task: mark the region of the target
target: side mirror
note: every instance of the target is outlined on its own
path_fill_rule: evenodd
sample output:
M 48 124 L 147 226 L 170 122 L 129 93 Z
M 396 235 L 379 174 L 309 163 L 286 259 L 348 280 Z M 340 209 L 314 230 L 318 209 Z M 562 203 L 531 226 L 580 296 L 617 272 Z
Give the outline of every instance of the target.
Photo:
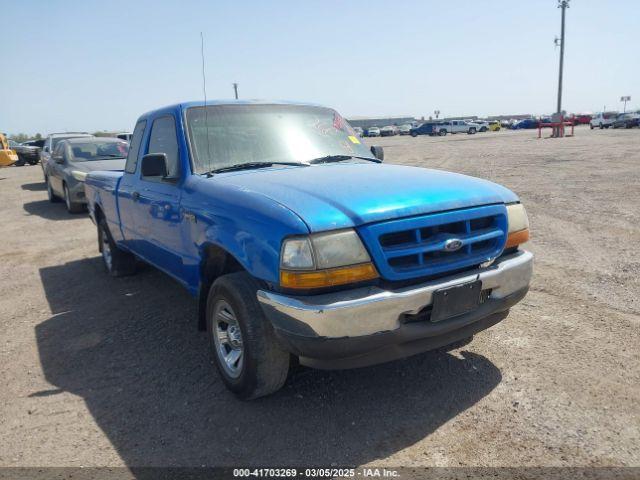
M 62 164 L 64 163 L 64 157 L 61 155 L 55 155 L 52 157 L 55 162 L 55 163 Z
M 382 162 L 384 159 L 384 152 L 383 147 L 379 146 L 371 146 L 370 150 L 374 156 L 376 158 Z
M 44 152 L 49 152 L 49 149 L 46 145 L 43 149 Z
M 141 175 L 144 177 L 161 177 L 163 178 L 167 176 L 167 157 L 165 153 L 153 153 L 143 156 L 141 167 Z

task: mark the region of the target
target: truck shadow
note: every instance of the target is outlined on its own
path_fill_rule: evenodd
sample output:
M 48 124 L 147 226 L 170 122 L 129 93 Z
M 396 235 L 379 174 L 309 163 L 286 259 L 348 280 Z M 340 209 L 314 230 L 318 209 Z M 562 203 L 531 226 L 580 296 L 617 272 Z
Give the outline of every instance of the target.
M 35 398 L 67 392 L 81 396 L 96 421 L 128 467 L 156 466 L 303 465 L 358 465 L 388 456 L 421 440 L 490 393 L 502 381 L 499 369 L 484 357 L 467 351 L 458 357 L 441 350 L 380 366 L 335 373 L 298 368 L 281 392 L 252 402 L 240 402 L 227 392 L 210 362 L 206 336 L 195 328 L 195 301 L 170 278 L 152 268 L 144 268 L 137 276 L 117 279 L 106 276 L 98 257 L 41 269 L 40 275 L 53 316 L 36 327 L 36 337 L 44 375 L 55 388 L 30 394 Z
M 23 204 L 23 207 L 26 212 L 31 215 L 36 215 L 49 220 L 71 220 L 82 219 L 86 220 L 87 214 L 86 212 L 78 214 L 71 214 L 67 212 L 64 202 L 58 203 L 52 203 L 47 200 L 40 200 L 38 201 L 34 201 Z

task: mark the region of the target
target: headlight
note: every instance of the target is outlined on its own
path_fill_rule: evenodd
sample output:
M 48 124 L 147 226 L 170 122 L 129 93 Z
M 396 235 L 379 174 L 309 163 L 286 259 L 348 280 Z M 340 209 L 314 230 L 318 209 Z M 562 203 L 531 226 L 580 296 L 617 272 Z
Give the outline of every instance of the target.
M 522 204 L 518 203 L 519 204 L 513 204 L 507 205 L 508 225 L 508 236 L 505 248 L 508 248 L 516 246 L 529 240 L 529 223 L 525 208 Z
M 352 229 L 314 234 L 307 237 L 296 237 L 284 240 L 282 247 L 280 281 L 282 287 L 308 289 L 340 285 L 377 278 L 378 274 L 370 259 L 369 255 L 356 232 Z
M 87 172 L 80 171 L 76 170 L 73 170 L 71 173 L 74 178 L 79 181 L 84 182 L 87 176 Z

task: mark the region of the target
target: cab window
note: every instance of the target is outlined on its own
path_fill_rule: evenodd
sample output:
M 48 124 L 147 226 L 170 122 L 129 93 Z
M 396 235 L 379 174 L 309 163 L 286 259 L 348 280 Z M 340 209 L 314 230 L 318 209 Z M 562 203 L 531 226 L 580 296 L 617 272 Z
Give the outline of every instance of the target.
M 152 125 L 147 153 L 165 153 L 167 161 L 167 179 L 177 179 L 179 176 L 179 159 L 178 144 L 174 116 L 168 115 L 155 119 Z

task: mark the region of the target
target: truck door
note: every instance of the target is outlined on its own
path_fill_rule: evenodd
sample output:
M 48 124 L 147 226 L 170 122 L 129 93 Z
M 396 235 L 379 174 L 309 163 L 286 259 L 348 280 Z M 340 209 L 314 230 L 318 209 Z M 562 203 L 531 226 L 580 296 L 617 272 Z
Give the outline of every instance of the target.
M 180 209 L 180 179 L 186 173 L 181 171 L 180 155 L 177 138 L 175 117 L 170 112 L 153 120 L 148 138 L 148 145 L 144 153 L 165 153 L 167 160 L 167 177 L 145 177 L 141 175 L 141 168 L 137 167 L 138 179 L 131 194 L 133 222 L 136 233 L 136 252 L 144 258 L 178 279 L 183 279 L 182 262 L 183 248 Z
M 136 207 L 134 203 L 133 192 L 137 191 L 139 179 L 138 178 L 138 171 L 143 149 L 141 148 L 147 123 L 146 120 L 141 120 L 136 124 L 131 141 L 123 175 L 118 188 L 118 206 L 121 229 L 123 241 L 129 249 L 136 253 L 139 253 L 136 247 L 141 238 L 141 234 L 136 225 L 134 211 Z

